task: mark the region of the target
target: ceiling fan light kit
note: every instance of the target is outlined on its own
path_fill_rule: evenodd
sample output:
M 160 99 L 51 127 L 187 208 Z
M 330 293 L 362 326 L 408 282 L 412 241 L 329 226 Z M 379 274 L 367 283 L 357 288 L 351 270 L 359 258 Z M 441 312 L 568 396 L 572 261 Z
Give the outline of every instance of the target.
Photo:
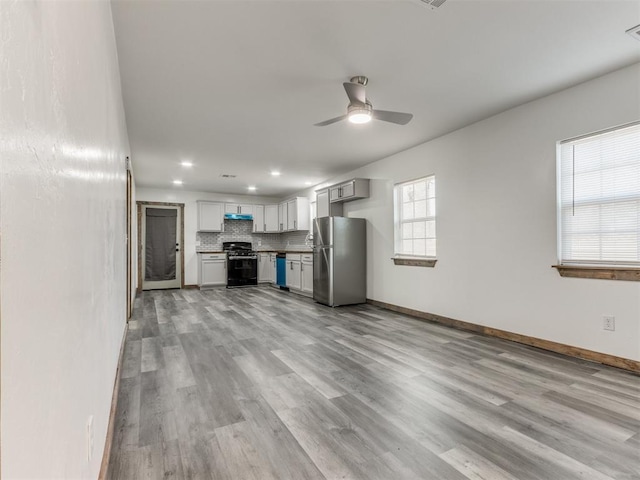
M 372 105 L 366 96 L 365 87 L 368 83 L 368 78 L 365 76 L 353 76 L 349 82 L 342 83 L 350 102 L 347 108 L 347 114 L 337 117 L 315 124 L 315 126 L 326 126 L 348 118 L 350 123 L 359 124 L 367 123 L 374 119 L 401 125 L 405 125 L 413 118 L 413 114 L 392 111 L 374 110 Z
M 356 124 L 362 124 L 370 122 L 372 118 L 372 108 L 370 104 L 366 105 L 350 105 L 348 108 L 348 112 L 347 117 L 350 122 Z

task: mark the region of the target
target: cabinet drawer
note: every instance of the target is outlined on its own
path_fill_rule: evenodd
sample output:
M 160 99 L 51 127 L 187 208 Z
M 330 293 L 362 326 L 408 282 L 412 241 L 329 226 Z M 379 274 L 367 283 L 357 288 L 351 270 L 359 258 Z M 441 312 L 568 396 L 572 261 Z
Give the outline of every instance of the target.
M 303 254 L 301 258 L 302 262 L 305 263 L 312 263 L 313 261 L 313 255 L 311 254 Z
M 300 261 L 301 259 L 301 254 L 286 254 L 286 260 L 289 261 Z
M 226 254 L 222 253 L 217 253 L 215 254 L 200 254 L 201 256 L 201 260 L 226 260 Z

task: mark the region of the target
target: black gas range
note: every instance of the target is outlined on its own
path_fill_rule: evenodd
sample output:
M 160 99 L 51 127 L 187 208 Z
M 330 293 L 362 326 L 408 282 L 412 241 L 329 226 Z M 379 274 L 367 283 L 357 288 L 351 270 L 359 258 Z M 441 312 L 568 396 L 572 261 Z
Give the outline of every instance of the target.
M 257 285 L 257 254 L 253 249 L 251 242 L 223 242 L 223 249 L 227 254 L 227 288 Z

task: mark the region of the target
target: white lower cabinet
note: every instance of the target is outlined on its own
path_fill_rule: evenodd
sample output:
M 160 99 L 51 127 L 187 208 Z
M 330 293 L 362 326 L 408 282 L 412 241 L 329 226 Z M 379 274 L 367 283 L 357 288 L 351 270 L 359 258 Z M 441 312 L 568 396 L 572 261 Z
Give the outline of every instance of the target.
M 222 285 L 226 285 L 227 281 L 226 258 L 226 254 L 222 253 L 212 254 L 207 254 L 201 253 L 199 256 L 198 285 L 201 287 L 205 287 Z
M 301 291 L 309 294 L 313 294 L 313 255 L 309 254 L 302 254 L 301 257 Z
M 297 293 L 302 293 L 310 295 L 313 293 L 313 254 L 287 254 L 286 263 L 286 286 L 293 291 Z
M 286 254 L 286 286 L 291 289 L 300 290 L 301 288 L 301 254 Z
M 274 273 L 275 264 L 273 263 L 271 258 L 272 254 L 268 253 L 258 253 L 258 282 L 261 283 L 273 282 L 273 278 L 275 277 L 275 271 Z
M 275 253 L 271 253 L 270 256 L 270 261 L 271 265 L 270 274 L 271 275 L 270 280 L 271 283 L 276 284 L 277 280 L 277 254 Z

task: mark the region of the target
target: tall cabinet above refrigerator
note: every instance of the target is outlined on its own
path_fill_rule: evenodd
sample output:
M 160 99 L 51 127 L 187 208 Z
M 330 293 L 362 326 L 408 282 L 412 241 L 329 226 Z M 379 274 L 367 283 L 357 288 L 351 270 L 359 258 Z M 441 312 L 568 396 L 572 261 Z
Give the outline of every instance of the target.
M 315 218 L 313 227 L 314 249 L 313 276 L 313 293 L 315 301 L 332 307 L 336 306 L 362 303 L 366 303 L 366 220 L 359 218 L 335 217 Z

